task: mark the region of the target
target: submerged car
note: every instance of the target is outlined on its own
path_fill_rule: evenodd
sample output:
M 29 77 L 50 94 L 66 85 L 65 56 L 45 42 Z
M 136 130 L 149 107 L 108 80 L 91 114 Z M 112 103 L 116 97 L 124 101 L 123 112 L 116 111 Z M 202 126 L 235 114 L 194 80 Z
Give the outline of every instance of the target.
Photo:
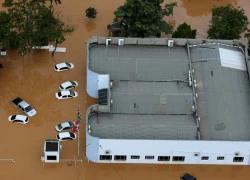
M 57 71 L 58 72 L 67 70 L 75 68 L 73 67 L 75 66 L 71 63 L 65 62 L 57 64 L 54 66 L 55 71 Z
M 66 121 L 68 122 L 64 122 L 59 124 L 55 126 L 56 131 L 60 132 L 61 131 L 67 130 L 72 128 L 76 125 L 75 124 L 74 122 Z
M 72 140 L 76 138 L 76 134 L 71 132 L 60 132 L 62 133 L 58 133 L 56 137 L 57 139 L 57 140 L 61 141 Z
M 55 93 L 56 98 L 59 99 L 63 99 L 74 98 L 78 96 L 78 93 L 74 91 L 66 90 L 62 90 L 62 91 Z
M 14 99 L 10 102 L 15 106 L 19 108 L 19 109 L 25 113 L 30 117 L 31 117 L 37 114 L 37 112 L 32 105 L 31 105 L 22 99 L 23 98 L 18 97 Z
M 13 123 L 27 124 L 29 121 L 29 117 L 24 115 L 10 115 L 8 118 L 9 121 Z
M 61 85 L 60 83 L 59 89 L 62 90 L 66 90 L 74 88 L 78 86 L 78 85 L 77 81 L 66 81 L 67 82 L 63 82 Z

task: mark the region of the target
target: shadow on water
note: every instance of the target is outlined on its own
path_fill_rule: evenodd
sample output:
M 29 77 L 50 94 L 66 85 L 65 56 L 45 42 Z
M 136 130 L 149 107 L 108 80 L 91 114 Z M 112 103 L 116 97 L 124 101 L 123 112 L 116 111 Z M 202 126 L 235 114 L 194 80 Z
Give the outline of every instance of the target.
M 89 21 L 85 24 L 85 27 L 88 33 L 89 32 L 95 30 L 97 25 L 93 22 L 91 20 Z

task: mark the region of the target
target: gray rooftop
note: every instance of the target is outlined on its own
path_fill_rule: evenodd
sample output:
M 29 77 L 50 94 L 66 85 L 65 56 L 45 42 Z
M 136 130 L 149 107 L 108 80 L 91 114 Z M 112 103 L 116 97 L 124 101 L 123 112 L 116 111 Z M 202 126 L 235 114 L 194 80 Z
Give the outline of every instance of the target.
M 187 52 L 184 47 L 169 48 L 165 46 L 136 46 L 128 45 L 120 47 L 116 45 L 107 46 L 105 45 L 96 45 L 90 49 L 89 65 L 90 69 L 101 74 L 110 74 L 111 80 L 118 80 L 141 81 L 160 81 L 185 80 L 188 72 L 188 62 Z
M 192 140 L 197 138 L 197 127 L 193 118 L 191 115 L 150 115 L 128 114 L 100 114 L 90 117 L 89 122 L 92 130 L 91 131 L 92 135 L 98 137 L 113 139 L 113 138 L 118 139 L 162 139 L 160 140 L 168 139 L 172 140 L 176 139 L 181 140 L 187 139 Z
M 180 82 L 147 82 L 125 81 L 116 81 L 112 90 L 111 97 L 113 100 L 112 113 L 137 114 L 187 114 L 191 113 L 192 109 L 191 108 L 193 104 L 193 97 L 191 88 L 186 83 Z
M 247 71 L 234 69 L 221 66 L 220 56 L 218 48 L 224 48 L 236 51 L 241 51 L 238 49 L 215 45 L 209 45 L 211 46 L 195 47 L 190 48 L 191 52 L 192 65 L 195 70 L 195 78 L 197 81 L 197 89 L 199 96 L 197 100 L 198 106 L 198 113 L 201 118 L 200 128 L 201 132 L 201 138 L 207 140 L 250 140 L 250 108 L 250 86 Z
M 192 115 L 193 95 L 192 89 L 188 85 L 188 76 L 189 64 L 188 55 L 185 47 L 170 48 L 165 46 L 138 46 L 128 45 L 121 47 L 114 45 L 109 46 L 103 45 L 94 45 L 90 50 L 89 66 L 92 71 L 102 74 L 110 74 L 110 77 L 113 82 L 113 87 L 111 91 L 111 97 L 113 100 L 113 105 L 111 108 L 111 114 L 99 114 L 91 118 L 89 122 L 91 126 L 91 131 L 92 135 L 103 138 L 110 138 L 116 139 L 120 138 L 129 139 L 197 139 L 197 126 Z
M 89 48 L 89 69 L 100 74 L 109 74 L 113 84 L 111 91 L 111 97 L 113 100 L 113 105 L 109 114 L 100 113 L 89 118 L 89 124 L 91 127 L 91 134 L 97 137 L 115 139 L 181 139 L 194 140 L 198 138 L 197 133 L 200 132 L 201 139 L 206 140 L 250 140 L 250 122 L 249 117 L 250 113 L 249 109 L 250 105 L 250 86 L 247 71 L 230 68 L 221 66 L 219 47 L 236 51 L 241 51 L 237 48 L 221 45 L 215 44 L 189 47 L 190 59 L 189 59 L 187 46 L 175 46 L 172 48 L 167 46 L 139 45 L 124 45 L 126 46 L 96 44 Z M 190 62 L 195 71 L 194 75 L 197 82 L 197 87 L 194 92 L 192 87 L 188 86 L 188 72 L 190 68 Z M 196 113 L 193 112 L 194 100 L 194 93 L 198 93 L 197 104 L 197 109 Z M 202 119 L 197 125 L 196 118 L 198 116 Z

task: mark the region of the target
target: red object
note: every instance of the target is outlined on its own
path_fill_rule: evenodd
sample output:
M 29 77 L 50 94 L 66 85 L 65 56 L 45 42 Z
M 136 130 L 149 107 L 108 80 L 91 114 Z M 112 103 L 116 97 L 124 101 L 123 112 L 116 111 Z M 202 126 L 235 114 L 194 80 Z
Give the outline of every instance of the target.
M 78 129 L 77 126 L 74 126 L 72 129 L 73 134 L 74 133 L 77 133 Z
M 80 121 L 78 119 L 75 123 L 75 125 L 72 129 L 72 132 L 75 133 L 78 131 L 80 125 Z
M 78 119 L 75 123 L 76 126 L 79 126 L 80 125 L 80 121 Z

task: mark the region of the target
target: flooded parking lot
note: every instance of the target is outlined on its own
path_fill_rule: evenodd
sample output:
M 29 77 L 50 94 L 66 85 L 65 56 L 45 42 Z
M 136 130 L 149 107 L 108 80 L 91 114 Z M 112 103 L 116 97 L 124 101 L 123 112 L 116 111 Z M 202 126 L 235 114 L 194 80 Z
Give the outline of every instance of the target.
M 52 58 L 50 53 L 46 51 L 42 51 L 34 52 L 24 57 L 20 57 L 15 51 L 8 52 L 8 56 L 0 58 L 3 67 L 0 71 L 0 115 L 1 119 L 0 124 L 1 130 L 0 167 L 0 180 L 18 180 L 22 179 L 31 180 L 35 179 L 40 180 L 68 179 L 77 180 L 113 180 L 122 179 L 126 180 L 141 179 L 145 180 L 160 179 L 176 180 L 184 172 L 188 172 L 195 175 L 198 179 L 205 180 L 224 180 L 232 179 L 245 180 L 250 174 L 250 168 L 246 166 L 229 166 L 179 165 L 150 165 L 128 164 L 94 164 L 86 161 L 84 148 L 85 144 L 85 124 L 84 122 L 85 110 L 88 106 L 95 103 L 95 100 L 87 96 L 85 88 L 86 80 L 86 42 L 88 38 L 95 35 L 104 36 L 108 35 L 106 28 L 107 24 L 113 20 L 113 13 L 116 8 L 124 2 L 123 0 L 106 0 L 105 2 L 98 0 L 92 0 L 84 1 L 77 0 L 73 1 L 64 1 L 62 5 L 56 10 L 63 18 L 67 22 L 75 26 L 75 31 L 67 37 L 67 41 L 59 46 L 67 48 L 67 53 L 58 53 Z M 231 3 L 236 6 L 250 7 L 250 1 L 246 0 L 208 0 L 204 1 L 194 0 L 178 0 L 179 6 L 174 12 L 174 16 L 167 19 L 174 20 L 176 25 L 185 21 L 194 28 L 198 29 L 197 34 L 198 38 L 205 38 L 209 20 L 211 16 L 210 9 L 215 5 L 224 5 Z M 80 155 L 78 156 L 78 147 L 77 140 L 63 143 L 61 158 L 67 160 L 71 159 L 82 160 L 82 162 L 63 162 L 59 164 L 48 164 L 42 165 L 41 158 L 43 151 L 43 144 L 45 139 L 54 139 L 56 135 L 54 128 L 55 125 L 66 120 L 76 120 L 78 107 L 82 115 L 82 121 L 79 133 L 80 141 Z M 15 124 L 10 123 L 7 119 L 9 115 L 13 114 L 22 113 L 9 102 L 18 96 L 20 96 L 35 107 L 38 113 L 36 116 L 32 117 L 27 125 Z M 55 92 L 59 91 L 59 84 L 68 80 L 76 80 L 80 85 L 74 89 L 80 94 L 77 98 L 66 100 L 57 100 L 55 97 Z M 53 68 L 55 64 L 64 61 L 72 62 L 75 65 L 74 69 L 63 72 L 55 72 Z M 95 7 L 98 12 L 96 20 L 88 20 L 85 16 L 85 9 L 91 6 Z M 250 9 L 246 9 L 246 13 L 250 19 Z

